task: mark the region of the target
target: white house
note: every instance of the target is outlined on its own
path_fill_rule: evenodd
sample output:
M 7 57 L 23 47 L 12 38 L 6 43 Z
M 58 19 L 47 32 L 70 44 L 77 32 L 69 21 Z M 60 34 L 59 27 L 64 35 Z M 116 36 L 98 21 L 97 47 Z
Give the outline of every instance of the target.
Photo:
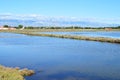
M 5 28 L 2 26 L 0 26 L 0 30 L 16 30 L 16 28 Z
M 0 30 L 8 30 L 10 28 L 5 28 L 2 26 L 0 26 Z

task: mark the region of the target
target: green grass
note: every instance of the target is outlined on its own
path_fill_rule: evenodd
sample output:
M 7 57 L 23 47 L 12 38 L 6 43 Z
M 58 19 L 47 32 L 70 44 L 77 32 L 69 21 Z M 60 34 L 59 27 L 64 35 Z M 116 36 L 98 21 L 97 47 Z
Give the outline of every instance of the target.
M 18 68 L 13 68 L 2 66 L 0 64 L 0 80 L 24 80 L 24 76 L 30 76 L 34 74 L 34 71 L 32 70 L 24 69 L 20 69 L 17 67 Z

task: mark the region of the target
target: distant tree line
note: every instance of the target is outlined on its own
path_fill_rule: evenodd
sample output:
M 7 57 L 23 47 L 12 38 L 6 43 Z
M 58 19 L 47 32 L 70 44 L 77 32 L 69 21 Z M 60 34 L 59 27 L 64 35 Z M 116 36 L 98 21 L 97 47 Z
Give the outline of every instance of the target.
M 39 27 L 27 26 L 29 27 L 25 27 L 25 29 L 104 29 L 108 28 L 115 29 L 120 29 L 120 26 L 114 27 L 82 27 L 76 26 L 64 27 Z
M 18 25 L 17 27 L 13 27 L 19 29 L 24 27 L 22 26 L 24 25 Z M 9 28 L 14 26 L 4 25 L 3 26 L 5 28 Z
M 120 29 L 120 26 L 117 26 L 117 27 L 81 27 L 81 26 L 58 27 L 57 25 L 56 27 L 52 27 L 51 25 L 50 27 L 46 27 L 46 26 L 34 27 L 34 26 L 24 26 L 20 24 L 20 25 L 14 27 L 14 28 L 16 28 L 16 29 L 20 29 L 24 27 L 24 29 L 105 29 L 105 28 L 111 28 L 111 29 Z M 5 28 L 8 28 L 12 26 L 7 25 L 2 26 Z M 12 27 L 13 27 L 13 26 Z

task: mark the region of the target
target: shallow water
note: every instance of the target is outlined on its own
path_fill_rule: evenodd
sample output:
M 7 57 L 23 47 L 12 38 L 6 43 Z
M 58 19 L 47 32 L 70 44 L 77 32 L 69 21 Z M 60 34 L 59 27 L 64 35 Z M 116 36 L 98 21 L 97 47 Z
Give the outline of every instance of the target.
M 120 80 L 120 45 L 118 44 L 106 43 L 90 41 L 77 40 L 63 39 L 57 38 L 29 36 L 18 34 L 4 33 L 0 33 L 0 36 L 4 36 L 2 37 L 0 37 L 0 64 L 7 66 L 11 66 L 14 67 L 18 66 L 22 68 L 26 67 L 32 69 L 36 71 L 36 74 L 30 77 L 26 77 L 26 80 Z
M 100 31 L 96 32 L 43 32 L 41 33 L 53 34 L 58 34 L 71 35 L 78 35 L 85 36 L 98 37 L 102 37 L 115 38 L 119 38 L 120 40 L 120 31 Z M 38 32 L 40 33 L 42 32 Z

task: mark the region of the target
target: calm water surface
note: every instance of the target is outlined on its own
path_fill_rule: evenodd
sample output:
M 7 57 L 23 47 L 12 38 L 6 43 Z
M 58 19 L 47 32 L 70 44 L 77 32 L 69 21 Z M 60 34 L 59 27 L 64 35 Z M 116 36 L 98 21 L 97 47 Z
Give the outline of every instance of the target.
M 26 77 L 26 80 L 120 80 L 120 44 L 103 43 L 99 42 L 89 41 L 76 40 L 64 39 L 57 38 L 28 36 L 19 34 L 4 33 L 0 33 L 0 64 L 7 66 L 11 66 L 14 67 L 18 66 L 22 68 L 26 68 L 25 67 L 32 69 L 36 71 L 36 74 L 30 77 Z
M 120 40 L 120 31 L 107 31 L 109 32 L 105 31 L 107 32 L 103 31 L 99 31 L 97 32 L 44 32 L 42 33 L 53 34 L 59 34 L 72 35 L 78 35 L 85 36 L 98 37 L 102 37 L 115 38 L 119 38 Z M 40 31 L 40 33 L 41 33 L 41 32 Z

